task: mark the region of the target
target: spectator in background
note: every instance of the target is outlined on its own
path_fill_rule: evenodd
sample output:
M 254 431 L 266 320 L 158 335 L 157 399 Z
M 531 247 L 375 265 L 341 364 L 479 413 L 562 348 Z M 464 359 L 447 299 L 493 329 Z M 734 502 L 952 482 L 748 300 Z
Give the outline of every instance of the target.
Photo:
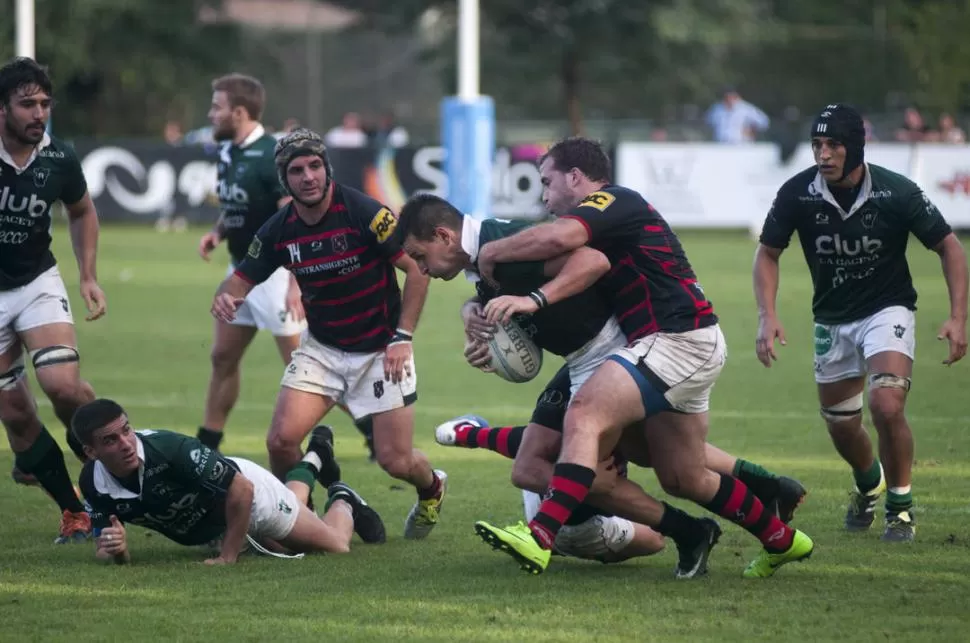
M 288 117 L 284 122 L 281 130 L 273 133 L 273 136 L 278 140 L 282 138 L 290 132 L 300 127 L 300 121 L 294 117 Z
M 864 117 L 863 119 L 863 123 L 865 134 L 864 142 L 878 142 L 878 139 L 875 134 L 873 125 L 869 119 Z
M 724 90 L 722 100 L 711 107 L 707 112 L 706 121 L 713 133 L 714 140 L 723 143 L 741 143 L 754 141 L 758 132 L 764 132 L 769 126 L 770 120 L 764 112 L 752 104 L 742 99 L 739 93 L 731 88 Z
M 187 226 L 187 220 L 185 216 L 175 217 L 177 206 L 174 194 L 157 212 L 157 217 L 155 227 L 156 231 L 165 232 L 172 230 L 183 231 Z M 181 123 L 173 119 L 166 121 L 163 131 L 163 138 L 167 145 L 174 147 L 181 146 L 185 140 Z
M 359 148 L 366 147 L 368 143 L 367 135 L 362 128 L 359 115 L 354 112 L 349 112 L 344 114 L 341 125 L 330 129 L 325 136 L 325 142 L 328 147 L 339 148 Z
M 163 132 L 164 139 L 169 146 L 177 146 L 181 144 L 183 139 L 183 132 L 181 124 L 175 120 L 170 120 L 166 122 Z
M 896 131 L 896 140 L 900 142 L 905 142 L 914 143 L 923 141 L 927 139 L 928 129 L 925 125 L 921 113 L 914 107 L 905 109 L 903 126 Z
M 778 146 L 781 163 L 788 163 L 794 155 L 804 139 L 800 110 L 797 106 L 789 105 L 782 111 L 782 116 L 777 123 L 773 123 L 771 138 Z
M 395 117 L 391 112 L 386 112 L 379 117 L 377 125 L 372 134 L 371 145 L 379 150 L 386 147 L 395 148 L 399 148 L 406 147 L 409 142 L 409 133 L 404 127 L 396 123 Z
M 928 133 L 926 140 L 935 142 L 939 142 L 953 144 L 962 144 L 966 142 L 966 137 L 964 132 L 961 128 L 957 126 L 952 116 L 947 113 L 941 113 L 939 120 L 939 130 Z

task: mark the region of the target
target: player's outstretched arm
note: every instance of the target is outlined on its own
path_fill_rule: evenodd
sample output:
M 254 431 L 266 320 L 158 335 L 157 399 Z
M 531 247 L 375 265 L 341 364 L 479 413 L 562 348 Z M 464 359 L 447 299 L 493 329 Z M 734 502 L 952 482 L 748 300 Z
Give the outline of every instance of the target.
M 219 557 L 207 560 L 206 563 L 212 565 L 235 563 L 242 548 L 249 527 L 250 521 L 254 489 L 252 482 L 241 474 L 237 473 L 233 478 L 228 490 L 225 501 L 226 528 Z
M 478 270 L 483 279 L 494 282 L 493 276 L 496 263 L 527 261 L 542 261 L 551 259 L 569 252 L 585 245 L 589 240 L 589 234 L 584 224 L 574 218 L 563 218 L 553 222 L 540 224 L 526 229 L 510 236 L 492 241 L 482 246 L 478 258 Z
M 968 285 L 970 278 L 965 250 L 956 235 L 951 232 L 933 249 L 941 256 L 942 269 L 948 290 L 951 310 L 949 319 L 942 325 L 937 339 L 949 341 L 949 356 L 943 363 L 949 365 L 963 358 L 967 351 Z
M 759 244 L 755 254 L 753 273 L 753 284 L 759 319 L 759 326 L 756 341 L 756 351 L 758 358 L 766 367 L 770 367 L 771 361 L 777 359 L 774 346 L 775 338 L 779 339 L 782 345 L 786 344 L 784 332 L 777 315 L 776 306 L 777 295 L 780 279 L 780 256 L 784 250 Z
M 89 313 L 86 319 L 90 321 L 100 318 L 106 311 L 106 297 L 97 282 L 97 271 L 96 267 L 99 226 L 96 209 L 89 193 L 85 191 L 83 196 L 77 202 L 65 205 L 68 214 L 70 235 L 79 270 L 80 290 Z

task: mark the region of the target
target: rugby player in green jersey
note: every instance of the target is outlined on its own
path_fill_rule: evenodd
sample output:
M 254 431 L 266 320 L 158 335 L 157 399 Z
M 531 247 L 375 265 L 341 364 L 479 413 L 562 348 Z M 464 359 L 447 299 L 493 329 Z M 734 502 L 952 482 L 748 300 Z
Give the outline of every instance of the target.
M 209 564 L 234 564 L 248 541 L 258 548 L 283 553 L 348 552 L 354 530 L 364 542 L 377 543 L 385 541 L 385 529 L 378 514 L 351 488 L 338 480 L 341 472 L 334 459 L 330 431 L 317 427 L 304 458 L 289 471 L 285 485 L 267 470 L 246 459 L 225 457 L 190 436 L 163 430 L 134 431 L 123 408 L 111 400 L 98 399 L 80 408 L 73 418 L 72 429 L 90 459 L 80 474 L 80 488 L 89 504 L 97 542 L 96 557 L 122 564 L 132 561 L 124 523 L 136 524 L 158 532 L 180 544 L 191 546 L 220 542 L 220 555 L 205 561 Z M 326 514 L 321 519 L 305 505 L 316 480 L 329 488 Z
M 756 353 L 766 368 L 777 358 L 774 340 L 786 341 L 776 307 L 780 256 L 796 231 L 813 281 L 814 369 L 822 414 L 837 451 L 852 468 L 855 484 L 843 524 L 848 531 L 869 530 L 879 498 L 887 490 L 884 541 L 911 542 L 915 535 L 911 486 L 914 440 L 903 410 L 910 387 L 915 347 L 915 315 L 917 295 L 905 256 L 910 233 L 940 256 L 950 299 L 950 315 L 941 328 L 937 338 L 949 341 L 949 354 L 943 364 L 952 365 L 966 354 L 968 270 L 963 247 L 933 203 L 915 183 L 905 177 L 864 160 L 865 131 L 861 114 L 847 104 L 828 105 L 813 122 L 811 139 L 816 165 L 795 175 L 780 188 L 765 221 L 755 259 L 753 280 L 759 315 Z M 865 384 L 868 380 L 868 407 L 878 435 L 879 457 L 875 457 L 870 439 L 862 423 Z
M 56 260 L 51 251 L 52 209 L 58 200 L 65 205 L 71 239 L 78 266 L 81 296 L 88 310 L 87 321 L 99 319 L 106 311 L 105 295 L 98 284 L 96 268 L 98 219 L 79 160 L 71 147 L 46 133 L 53 102 L 53 87 L 46 69 L 30 58 L 15 58 L 0 68 L 0 115 L 4 119 L 0 136 L 0 415 L 15 459 L 14 480 L 21 484 L 40 484 L 57 503 L 63 516 L 57 543 L 84 541 L 91 531 L 90 519 L 74 490 L 62 452 L 38 416 L 36 405 L 26 383 L 25 357 L 30 357 L 38 384 L 50 400 L 55 414 L 67 428 L 77 407 L 95 398 L 91 386 L 81 379 L 76 334 L 69 299 Z M 86 456 L 68 431 L 68 443 L 81 461 Z

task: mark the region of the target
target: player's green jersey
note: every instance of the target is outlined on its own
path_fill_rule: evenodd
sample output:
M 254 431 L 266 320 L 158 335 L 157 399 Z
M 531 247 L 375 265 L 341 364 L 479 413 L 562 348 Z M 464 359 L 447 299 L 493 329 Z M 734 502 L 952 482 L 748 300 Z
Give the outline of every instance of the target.
M 21 287 L 55 265 L 56 261 L 50 249 L 51 210 L 56 201 L 73 204 L 81 200 L 88 190 L 79 160 L 73 149 L 58 139 L 46 135 L 25 168 L 18 168 L 0 140 L 0 291 Z
M 517 319 L 539 347 L 561 356 L 565 356 L 579 349 L 597 336 L 612 315 L 612 311 L 603 294 L 595 286 L 585 291 L 542 309 L 525 319 L 522 315 Z M 499 295 L 527 295 L 551 280 L 544 273 L 545 261 L 528 261 L 497 264 L 495 271 L 495 279 L 499 285 L 497 290 L 480 280 L 476 282 L 479 299 L 484 303 Z M 533 224 L 526 222 L 512 222 L 489 219 L 481 222 L 474 256 L 477 257 L 477 249 L 491 241 L 513 235 Z M 468 221 L 463 231 L 463 246 L 466 242 L 465 235 L 472 232 L 467 226 L 475 226 L 476 222 Z
M 110 515 L 116 516 L 121 522 L 135 524 L 154 530 L 182 545 L 205 544 L 220 537 L 226 529 L 225 508 L 228 490 L 237 470 L 236 464 L 210 449 L 193 437 L 169 431 L 142 430 L 137 432 L 139 458 L 142 463 L 138 471 L 136 492 L 114 477 L 99 461 L 90 461 L 84 465 L 80 478 L 80 489 L 90 508 L 95 535 L 108 526 Z
M 828 186 L 814 167 L 797 174 L 780 188 L 765 221 L 760 241 L 765 246 L 782 249 L 787 247 L 796 229 L 814 284 L 813 312 L 816 322 L 823 324 L 840 324 L 862 319 L 890 306 L 903 306 L 915 311 L 917 297 L 906 258 L 906 247 L 911 232 L 928 248 L 936 247 L 951 231 L 949 225 L 919 187 L 907 178 L 876 165 L 869 164 L 856 201 L 847 212 L 837 203 Z
M 266 134 L 262 126 L 258 126 L 249 137 L 239 145 L 228 142 L 221 147 L 217 167 L 217 189 L 229 253 L 235 265 L 242 261 L 255 234 L 266 221 L 278 211 L 278 203 L 285 193 L 278 179 L 274 158 L 276 140 L 272 135 Z

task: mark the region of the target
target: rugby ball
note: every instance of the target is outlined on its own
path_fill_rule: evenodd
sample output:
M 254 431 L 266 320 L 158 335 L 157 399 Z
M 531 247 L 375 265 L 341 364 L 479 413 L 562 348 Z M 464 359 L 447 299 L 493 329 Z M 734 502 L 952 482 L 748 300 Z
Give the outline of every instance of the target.
M 491 359 L 491 365 L 498 376 L 510 382 L 519 383 L 527 382 L 535 378 L 541 370 L 543 352 L 516 321 L 512 320 L 506 323 L 497 324 L 492 337 L 488 343 Z

